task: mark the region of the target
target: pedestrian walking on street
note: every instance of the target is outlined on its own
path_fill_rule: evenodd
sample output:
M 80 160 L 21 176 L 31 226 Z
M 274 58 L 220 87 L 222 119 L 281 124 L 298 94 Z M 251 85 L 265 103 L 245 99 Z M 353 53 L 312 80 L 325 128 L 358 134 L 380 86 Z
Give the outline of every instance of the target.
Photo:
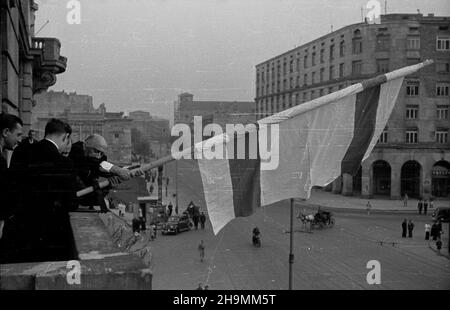
M 421 198 L 418 203 L 418 210 L 419 214 L 422 214 L 423 202 Z
M 203 211 L 200 216 L 201 229 L 204 230 L 205 228 L 206 217 Z
M 431 236 L 433 241 L 436 241 L 437 239 L 438 234 L 437 233 L 437 224 L 438 223 L 434 222 L 431 227 Z
M 409 238 L 412 238 L 412 234 L 414 227 L 414 225 L 412 221 L 413 220 L 409 220 L 408 227 L 408 234 Z
M 172 203 L 170 202 L 168 206 L 168 216 L 170 217 L 172 215 L 173 207 Z
M 427 214 L 429 203 L 430 200 L 425 200 L 423 204 L 424 215 L 428 215 Z
M 426 223 L 425 226 L 425 240 L 429 240 L 431 228 L 431 225 L 430 225 Z
M 402 237 L 404 238 L 406 237 L 407 227 L 407 221 L 405 218 L 402 223 Z
M 205 255 L 205 246 L 203 242 L 203 241 L 202 239 L 198 247 L 201 262 L 203 262 Z
M 199 219 L 199 218 L 198 214 L 194 214 L 193 216 L 193 220 L 196 231 L 198 229 Z
M 404 207 L 407 208 L 408 201 L 408 197 L 407 193 L 405 193 L 404 198 Z
M 367 211 L 367 215 L 370 215 L 370 211 L 372 207 L 370 203 L 370 201 L 368 201 L 366 207 Z
M 437 248 L 438 253 L 439 255 L 442 247 L 442 242 L 440 237 L 439 237 L 436 243 L 436 246 Z

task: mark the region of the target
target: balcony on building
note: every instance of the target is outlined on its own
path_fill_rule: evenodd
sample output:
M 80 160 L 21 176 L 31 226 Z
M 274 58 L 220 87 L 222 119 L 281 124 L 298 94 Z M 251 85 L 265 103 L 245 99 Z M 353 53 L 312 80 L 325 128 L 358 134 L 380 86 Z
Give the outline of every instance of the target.
M 60 55 L 61 42 L 55 38 L 36 38 L 32 38 L 32 44 L 31 53 L 34 59 L 33 70 L 33 89 L 34 93 L 38 93 L 47 89 L 56 83 L 56 75 L 66 71 L 67 63 L 67 58 Z

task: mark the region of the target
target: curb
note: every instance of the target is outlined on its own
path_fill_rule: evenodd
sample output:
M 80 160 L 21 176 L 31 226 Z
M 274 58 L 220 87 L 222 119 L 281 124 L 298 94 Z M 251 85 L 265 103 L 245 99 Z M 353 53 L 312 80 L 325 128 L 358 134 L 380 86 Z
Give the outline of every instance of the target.
M 348 207 L 350 208 L 342 207 L 334 207 L 316 204 L 309 203 L 305 201 L 296 199 L 294 201 L 295 203 L 306 207 L 313 208 L 318 208 L 334 210 L 342 211 L 357 212 L 367 213 L 367 210 L 362 208 L 354 208 Z M 372 213 L 388 213 L 409 214 L 415 214 L 419 215 L 417 211 L 418 210 L 413 210 L 391 209 L 375 209 L 372 207 L 370 211 Z M 423 216 L 431 216 L 431 213 L 428 214 Z

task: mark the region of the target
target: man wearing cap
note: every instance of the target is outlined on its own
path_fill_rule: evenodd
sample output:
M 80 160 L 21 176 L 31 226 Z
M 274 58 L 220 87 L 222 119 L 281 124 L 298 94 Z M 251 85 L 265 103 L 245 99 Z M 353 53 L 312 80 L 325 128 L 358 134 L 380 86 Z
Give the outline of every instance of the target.
M 106 205 L 104 201 L 104 196 L 108 193 L 98 188 L 98 179 L 101 177 L 109 178 L 113 177 L 118 177 L 122 182 L 131 178 L 131 172 L 127 169 L 119 167 L 108 162 L 106 155 L 108 145 L 105 139 L 96 133 L 87 137 L 84 142 L 80 141 L 73 144 L 70 152 L 69 157 L 74 163 L 78 175 L 86 187 L 93 186 L 96 190 L 91 194 L 85 197 L 82 201 L 82 205 L 84 204 L 92 207 L 95 205 L 99 205 L 103 211 L 106 211 Z M 114 178 L 110 181 L 116 181 Z

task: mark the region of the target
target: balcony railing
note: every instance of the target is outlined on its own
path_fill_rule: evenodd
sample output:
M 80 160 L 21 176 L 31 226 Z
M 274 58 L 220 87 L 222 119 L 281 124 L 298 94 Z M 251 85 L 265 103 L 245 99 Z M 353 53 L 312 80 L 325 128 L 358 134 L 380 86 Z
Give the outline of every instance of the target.
M 59 40 L 55 38 L 32 38 L 32 49 L 36 52 L 34 53 L 38 58 L 40 55 L 40 65 L 46 70 L 48 70 L 56 74 L 62 73 L 66 70 L 67 62 L 67 58 L 60 55 L 60 50 L 61 44 Z

